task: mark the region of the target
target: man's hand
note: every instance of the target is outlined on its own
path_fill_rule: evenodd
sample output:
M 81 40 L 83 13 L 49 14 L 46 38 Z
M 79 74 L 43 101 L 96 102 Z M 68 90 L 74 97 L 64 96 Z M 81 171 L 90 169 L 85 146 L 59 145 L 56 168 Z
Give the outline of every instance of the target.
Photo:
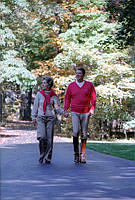
M 89 112 L 88 116 L 91 116 L 95 113 Z
M 65 110 L 64 116 L 66 119 L 69 115 L 70 114 L 66 111 Z
M 36 128 L 37 123 L 35 118 L 33 121 L 34 128 L 35 126 Z

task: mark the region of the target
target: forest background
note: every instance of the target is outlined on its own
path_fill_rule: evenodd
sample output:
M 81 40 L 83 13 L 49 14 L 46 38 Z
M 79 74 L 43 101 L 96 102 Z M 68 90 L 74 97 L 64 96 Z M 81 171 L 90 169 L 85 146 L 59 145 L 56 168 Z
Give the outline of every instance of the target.
M 84 62 L 86 73 L 86 79 L 93 82 L 97 93 L 97 102 L 94 116 L 91 118 L 89 126 L 90 138 L 94 139 L 130 137 L 135 137 L 135 78 L 135 0 L 71 0 L 67 1 L 63 0 L 2 0 L 0 4 L 0 12 L 1 18 L 0 23 L 1 27 L 0 32 L 0 116 L 1 126 L 8 121 L 17 120 L 31 120 L 31 111 L 36 92 L 40 87 L 41 77 L 45 75 L 50 75 L 54 78 L 55 84 L 55 89 L 59 97 L 62 107 L 66 87 L 70 82 L 74 80 L 74 74 L 77 64 Z M 62 133 L 71 136 L 72 132 L 71 118 L 66 119 L 61 118 L 61 125 Z

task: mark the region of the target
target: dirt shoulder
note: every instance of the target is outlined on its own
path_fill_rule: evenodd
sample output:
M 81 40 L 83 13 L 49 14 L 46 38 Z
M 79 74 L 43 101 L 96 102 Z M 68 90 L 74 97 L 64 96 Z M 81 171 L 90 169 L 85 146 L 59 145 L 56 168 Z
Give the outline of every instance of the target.
M 33 126 L 32 122 L 28 121 L 12 121 L 14 122 L 9 122 L 0 127 L 0 145 L 13 144 L 18 144 L 33 143 L 37 143 L 37 132 L 36 127 Z M 54 137 L 54 142 L 71 142 L 71 138 L 63 138 L 62 135 L 57 135 L 57 132 L 54 133 L 56 133 Z

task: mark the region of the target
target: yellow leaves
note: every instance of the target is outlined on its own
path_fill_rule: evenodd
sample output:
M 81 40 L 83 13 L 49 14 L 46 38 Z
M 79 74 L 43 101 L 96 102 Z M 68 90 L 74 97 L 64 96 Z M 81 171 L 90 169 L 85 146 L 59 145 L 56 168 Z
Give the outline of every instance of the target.
M 32 71 L 36 76 L 40 76 L 49 75 L 59 80 L 60 80 L 60 79 L 62 75 L 64 80 L 66 78 L 64 77 L 72 74 L 72 71 L 67 69 L 63 68 L 62 69 L 57 67 L 53 64 L 53 59 L 49 59 L 51 60 L 43 61 L 36 61 L 35 63 L 39 65 L 39 68 Z
M 102 12 L 98 10 L 97 6 L 92 7 L 88 6 L 89 9 L 88 10 L 89 12 L 100 13 Z
M 56 33 L 54 31 L 52 31 L 48 33 L 49 34 L 49 37 L 47 39 L 52 39 L 53 37 L 56 37 Z M 50 37 L 50 38 L 49 38 Z
M 65 40 L 59 37 L 57 37 L 55 41 L 58 47 L 60 48 L 62 45 L 62 41 Z
M 46 49 L 46 48 L 47 47 L 43 46 L 39 49 L 44 52 Z
M 45 26 L 40 28 L 43 30 L 45 30 L 49 27 Z M 47 32 L 48 34 L 48 31 Z
M 49 21 L 56 21 L 56 19 L 53 15 L 53 17 L 51 17 L 50 16 Z
M 38 17 L 32 13 L 28 13 L 28 16 L 34 19 Z
M 76 1 L 74 0 L 68 0 L 70 1 L 64 0 L 66 1 L 63 1 L 61 5 L 64 9 L 68 9 L 71 5 L 72 4 Z
M 54 45 L 55 43 L 55 42 L 54 38 L 47 38 L 47 40 L 49 40 L 47 44 Z
M 78 14 L 81 13 L 94 13 L 92 12 L 97 13 L 102 13 L 103 11 L 98 10 L 98 7 L 96 6 L 92 7 L 88 6 L 88 9 L 83 9 L 75 8 L 71 8 L 72 11 L 77 14 L 78 12 Z
M 51 33 L 49 38 L 47 38 L 48 42 L 48 45 L 51 45 L 55 47 L 59 47 L 59 49 L 62 45 L 62 41 L 65 40 L 61 38 L 56 35 L 55 33 Z M 51 36 L 52 36 L 52 37 L 51 38 Z
M 64 18 L 69 19 L 71 18 L 70 15 L 69 16 L 66 12 L 64 15 Z

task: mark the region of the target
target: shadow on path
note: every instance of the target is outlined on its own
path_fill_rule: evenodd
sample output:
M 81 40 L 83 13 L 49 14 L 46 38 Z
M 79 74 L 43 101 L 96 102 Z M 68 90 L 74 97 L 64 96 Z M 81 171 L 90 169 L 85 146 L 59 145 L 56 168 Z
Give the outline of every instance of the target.
M 135 162 L 107 155 L 102 154 L 91 150 L 87 150 L 87 164 L 74 164 L 72 158 L 73 160 L 73 149 L 71 143 L 55 143 L 54 148 L 53 157 L 51 165 L 42 164 L 42 165 L 38 164 L 38 159 L 39 155 L 38 148 L 38 144 L 22 144 L 2 146 L 0 150 L 1 150 L 1 200 L 16 200 L 14 199 L 23 200 L 93 200 L 111 200 L 116 199 L 127 200 L 131 200 L 135 199 Z

